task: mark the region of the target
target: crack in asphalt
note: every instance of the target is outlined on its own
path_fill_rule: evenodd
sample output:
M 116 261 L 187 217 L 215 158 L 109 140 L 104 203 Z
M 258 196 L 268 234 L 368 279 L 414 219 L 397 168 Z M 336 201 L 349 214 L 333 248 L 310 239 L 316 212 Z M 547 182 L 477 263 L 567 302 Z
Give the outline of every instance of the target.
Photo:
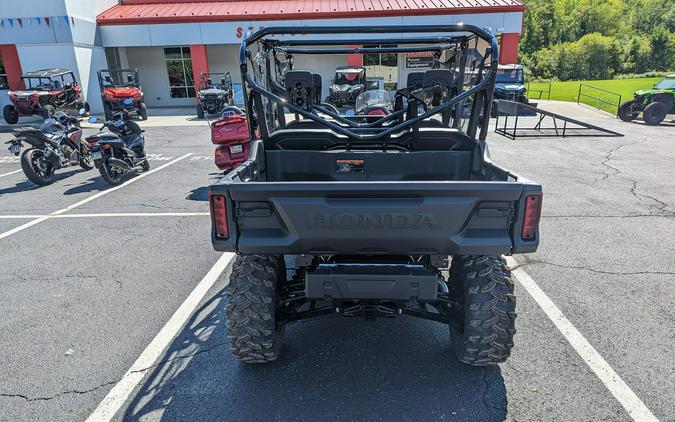
M 609 173 L 603 168 L 603 175 L 600 181 L 606 181 L 609 177 L 623 173 L 620 169 L 609 165 L 608 162 L 612 160 L 612 155 L 618 151 L 622 148 L 626 146 L 635 145 L 641 143 L 646 142 L 646 138 L 641 142 L 633 142 L 621 144 L 616 147 L 609 150 L 605 155 L 604 160 L 600 164 L 609 169 L 613 171 L 613 173 Z
M 65 395 L 74 394 L 82 395 L 83 394 L 87 394 L 112 384 L 116 383 L 118 381 L 110 381 L 112 382 L 107 382 L 93 388 L 86 390 L 67 390 L 56 394 L 52 396 L 40 397 L 34 397 L 32 398 L 22 394 L 14 394 L 0 393 L 0 397 L 13 398 L 21 398 L 28 402 L 39 401 L 48 401 Z
M 631 183 L 630 192 L 638 201 L 643 202 L 652 201 L 656 204 L 647 204 L 650 211 L 650 215 L 658 215 L 675 216 L 675 211 L 672 211 L 665 208 L 671 205 L 657 198 L 649 195 L 638 193 L 638 181 L 625 175 L 622 170 L 609 164 L 608 163 L 613 159 L 612 155 L 624 147 L 627 146 L 642 144 L 647 142 L 647 137 L 642 140 L 643 141 L 621 144 L 609 150 L 605 155 L 604 159 L 600 164 L 614 173 L 608 173 L 606 169 L 603 169 L 603 177 L 598 181 L 606 181 L 609 177 L 617 175 Z M 655 209 L 655 213 L 651 211 Z
M 675 275 L 675 271 L 614 271 L 602 270 L 584 266 L 567 265 L 541 260 L 529 258 L 525 258 L 525 262 L 519 264 L 511 268 L 512 270 L 534 264 L 548 265 L 560 268 L 584 270 L 595 273 L 609 275 L 619 275 L 623 276 L 634 275 Z
M 0 398 L 18 398 L 23 399 L 27 402 L 42 401 L 48 401 L 66 395 L 74 394 L 81 395 L 90 393 L 105 387 L 118 383 L 121 379 L 116 380 L 104 383 L 90 389 L 84 390 L 68 390 L 49 396 L 30 397 L 24 394 L 12 393 L 0 393 Z M 201 349 L 189 354 L 181 356 L 178 356 L 158 362 L 145 368 L 140 369 L 130 372 L 134 373 L 145 372 L 156 367 L 179 360 L 196 356 L 196 355 L 209 352 L 224 345 L 229 344 L 226 342 L 220 342 L 206 349 Z

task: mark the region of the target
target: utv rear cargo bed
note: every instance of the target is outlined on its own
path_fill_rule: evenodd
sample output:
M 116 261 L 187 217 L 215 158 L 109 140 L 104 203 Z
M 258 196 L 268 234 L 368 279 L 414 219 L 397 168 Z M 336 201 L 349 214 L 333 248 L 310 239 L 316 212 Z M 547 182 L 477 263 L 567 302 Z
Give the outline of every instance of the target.
M 238 252 L 247 254 L 386 255 L 432 255 L 505 254 L 535 251 L 539 240 L 524 241 L 520 238 L 524 196 L 541 193 L 541 186 L 527 182 L 440 181 L 278 182 L 243 182 L 236 176 L 211 187 L 211 195 L 224 195 L 227 209 L 229 239 L 220 238 L 213 232 L 214 245 L 217 250 Z

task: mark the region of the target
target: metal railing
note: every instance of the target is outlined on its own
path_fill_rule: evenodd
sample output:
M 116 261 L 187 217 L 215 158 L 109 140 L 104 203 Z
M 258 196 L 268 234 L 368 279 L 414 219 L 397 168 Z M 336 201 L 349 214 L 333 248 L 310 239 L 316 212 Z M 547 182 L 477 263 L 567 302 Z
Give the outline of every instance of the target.
M 589 105 L 593 106 L 594 105 L 580 100 L 584 97 L 595 101 L 595 108 L 602 110 L 607 110 L 599 106 L 601 104 L 609 106 L 610 110 L 616 109 L 614 113 L 618 116 L 619 108 L 621 104 L 622 97 L 620 94 L 590 85 L 581 83 L 579 87 L 577 98 L 577 104 L 582 102 Z M 598 96 L 591 95 L 583 92 L 584 87 L 594 90 L 606 93 L 617 98 L 617 102 L 613 102 Z
M 551 90 L 551 82 L 527 82 L 527 94 L 529 99 L 535 99 L 541 100 L 543 99 L 550 100 Z M 545 86 L 545 89 L 532 89 L 531 84 L 538 86 Z M 534 93 L 539 94 L 535 97 Z M 547 96 L 544 98 L 544 94 Z

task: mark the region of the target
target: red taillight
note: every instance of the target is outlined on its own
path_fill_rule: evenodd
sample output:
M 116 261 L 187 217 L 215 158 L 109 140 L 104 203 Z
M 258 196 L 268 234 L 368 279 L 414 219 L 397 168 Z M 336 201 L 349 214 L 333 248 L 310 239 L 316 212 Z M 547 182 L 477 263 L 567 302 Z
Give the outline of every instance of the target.
M 530 241 L 535 239 L 537 228 L 541 217 L 542 193 L 539 194 L 526 196 L 525 201 L 525 206 L 522 231 L 521 234 L 521 239 L 525 241 Z
M 229 235 L 227 216 L 226 200 L 224 196 L 220 195 L 210 195 L 211 202 L 212 216 L 215 226 L 216 233 L 216 237 L 223 239 L 227 239 Z

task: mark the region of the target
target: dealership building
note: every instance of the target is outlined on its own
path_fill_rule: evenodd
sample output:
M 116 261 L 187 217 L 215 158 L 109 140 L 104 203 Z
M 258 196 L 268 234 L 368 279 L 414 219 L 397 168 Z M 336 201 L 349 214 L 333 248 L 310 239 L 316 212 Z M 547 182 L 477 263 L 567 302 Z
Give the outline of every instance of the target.
M 3 1 L 0 11 L 0 105 L 7 103 L 7 90 L 20 88 L 20 75 L 25 72 L 48 68 L 73 69 L 94 112 L 102 111 L 96 71 L 103 68 L 138 68 L 146 102 L 149 107 L 168 106 L 192 106 L 201 72 L 231 72 L 234 82 L 238 83 L 238 48 L 247 32 L 268 26 L 363 26 L 440 24 L 463 23 L 485 28 L 496 34 L 500 43 L 500 63 L 516 63 L 518 44 L 523 25 L 524 4 L 519 0 L 272 0 L 257 1 L 223 0 L 202 1 L 188 0 L 24 0 L 20 1 Z M 348 56 L 305 56 L 296 58 L 294 67 L 319 73 L 327 81 L 333 78 L 336 66 L 361 65 L 366 66 L 368 77 L 383 80 L 388 89 L 399 87 L 399 81 L 405 81 L 407 73 L 428 66 L 424 54 L 414 53 L 402 54 L 355 54 Z M 351 45 L 347 36 L 344 45 Z

